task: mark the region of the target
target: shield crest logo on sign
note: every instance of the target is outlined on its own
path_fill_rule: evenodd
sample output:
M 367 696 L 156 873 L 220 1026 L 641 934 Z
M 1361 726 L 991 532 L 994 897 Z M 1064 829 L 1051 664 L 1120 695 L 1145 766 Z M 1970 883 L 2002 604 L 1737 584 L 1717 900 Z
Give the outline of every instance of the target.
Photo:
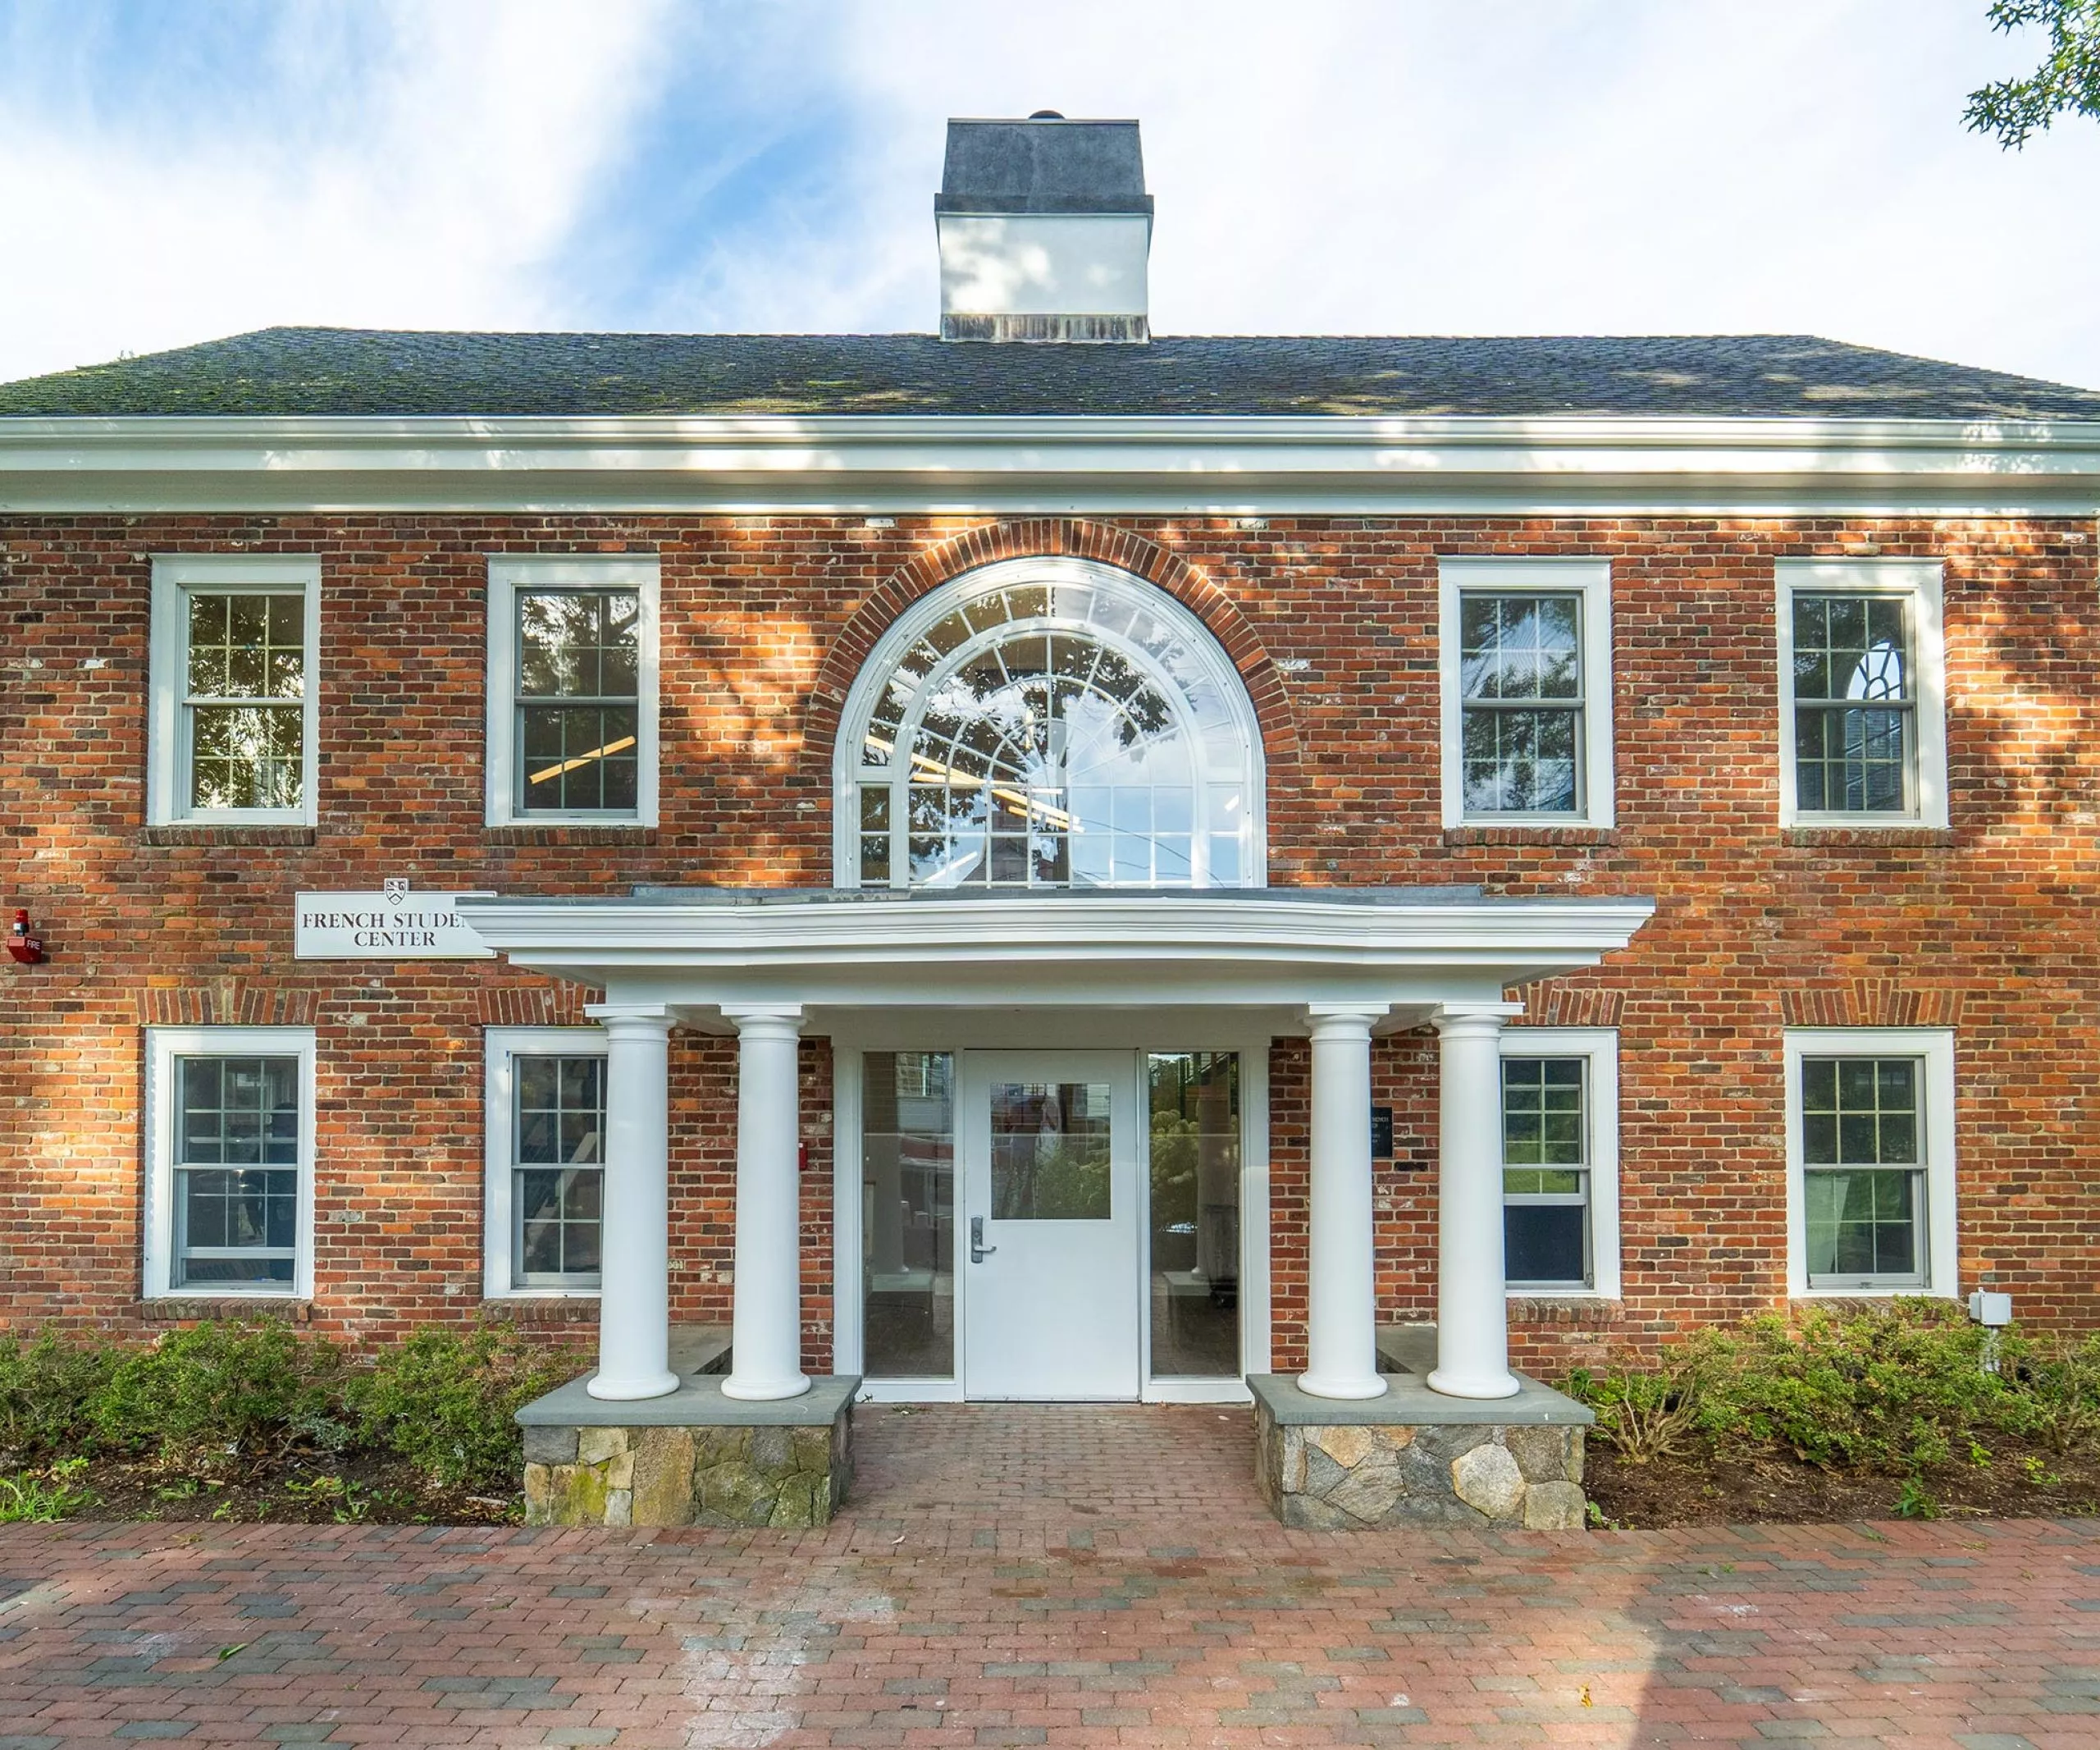
M 383 882 L 384 894 L 389 904 L 398 907 L 404 902 L 409 889 L 409 881 L 404 878 L 386 878 Z

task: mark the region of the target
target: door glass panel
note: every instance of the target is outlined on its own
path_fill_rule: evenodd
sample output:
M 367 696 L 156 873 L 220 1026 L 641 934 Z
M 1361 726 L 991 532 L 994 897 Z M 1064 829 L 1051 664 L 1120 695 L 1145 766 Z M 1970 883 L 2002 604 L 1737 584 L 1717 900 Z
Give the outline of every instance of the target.
M 991 1216 L 993 1220 L 1109 1220 L 1111 1213 L 1109 1083 L 993 1083 L 991 1087 Z
M 1239 1373 L 1238 1298 L 1239 1248 L 1240 1123 L 1238 1058 L 1236 1053 L 1155 1053 L 1148 1062 L 1151 1195 L 1151 1372 L 1157 1377 L 1237 1377 Z
M 864 1369 L 870 1377 L 889 1378 L 952 1378 L 955 1357 L 953 1249 L 954 1170 L 953 1057 L 943 1053 L 869 1053 L 864 1058 L 862 1110 Z

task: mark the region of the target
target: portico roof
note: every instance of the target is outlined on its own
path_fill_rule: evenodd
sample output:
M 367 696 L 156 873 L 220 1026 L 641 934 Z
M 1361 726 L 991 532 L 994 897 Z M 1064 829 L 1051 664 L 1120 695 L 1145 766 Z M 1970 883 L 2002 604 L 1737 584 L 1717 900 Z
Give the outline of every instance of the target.
M 815 889 L 640 889 L 623 898 L 468 897 L 459 908 L 486 943 L 519 966 L 604 989 L 611 1002 L 660 1002 L 704 1016 L 725 1004 L 793 1003 L 824 1008 L 1145 1008 L 1194 1005 L 1282 1008 L 1344 1003 L 1418 1017 L 1445 1003 L 1495 1001 L 1506 986 L 1595 965 L 1626 944 L 1655 910 L 1648 898 L 1507 898 L 1449 887 L 1160 892 L 928 893 Z

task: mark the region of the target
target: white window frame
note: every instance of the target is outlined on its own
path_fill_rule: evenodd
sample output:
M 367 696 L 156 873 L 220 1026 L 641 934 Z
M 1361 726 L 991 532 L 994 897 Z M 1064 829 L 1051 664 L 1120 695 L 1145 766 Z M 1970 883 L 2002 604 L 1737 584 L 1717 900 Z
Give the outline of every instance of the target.
M 587 825 L 654 827 L 658 824 L 658 778 L 660 561 L 655 555 L 488 555 L 486 824 L 490 826 Z M 514 689 L 518 653 L 516 599 L 521 590 L 634 588 L 639 601 L 637 806 L 631 811 L 522 810 L 518 799 L 517 697 Z
M 1585 1094 L 1588 1155 L 1591 1284 L 1586 1287 L 1504 1285 L 1509 1296 L 1515 1299 L 1616 1300 L 1622 1296 L 1618 1095 L 1618 1033 L 1615 1028 L 1518 1027 L 1503 1029 L 1499 1048 L 1503 1058 L 1576 1058 L 1586 1061 Z M 1498 1161 L 1502 1146 L 1502 1112 L 1499 1099 L 1495 1117 Z
M 1080 584 L 1174 628 L 1233 719 L 1240 761 L 1248 822 L 1242 845 L 1241 888 L 1267 887 L 1266 754 L 1259 720 L 1244 682 L 1217 636 L 1194 612 L 1158 586 L 1112 565 L 1071 556 L 1036 555 L 990 563 L 961 573 L 914 603 L 889 626 L 862 665 L 847 694 L 833 752 L 833 885 L 843 889 L 862 889 L 858 795 L 865 738 L 878 702 L 900 664 L 926 633 L 960 606 L 1006 587 Z M 1126 649 L 1148 670 L 1154 666 L 1139 652 Z M 1043 890 L 1004 887 L 994 892 L 1020 893 Z M 1180 888 L 1174 891 L 1202 893 L 1204 888 Z
M 1785 1030 L 1783 1046 L 1785 1091 L 1788 1294 L 1794 1299 L 1848 1299 L 1924 1296 L 1950 1298 L 1958 1295 L 1954 1034 L 1948 1029 L 1796 1028 Z M 1915 1058 L 1924 1063 L 1924 1085 L 1920 1091 L 1920 1151 L 1925 1177 L 1924 1283 L 1919 1286 L 1810 1287 L 1807 1275 L 1801 1063 L 1806 1058 Z
M 152 557 L 147 823 L 150 825 L 194 824 L 313 825 L 317 819 L 321 559 L 316 555 L 161 555 Z M 189 597 L 192 592 L 216 592 L 249 591 L 285 593 L 297 588 L 304 596 L 304 684 L 303 701 L 301 801 L 298 808 L 204 809 L 190 806 L 190 720 L 186 709 Z
M 578 1284 L 518 1285 L 515 1282 L 514 1163 L 517 1058 L 531 1056 L 609 1056 L 609 1039 L 601 1026 L 559 1027 L 491 1026 L 485 1029 L 484 1128 L 485 1139 L 483 1297 L 488 1300 L 598 1299 L 600 1288 Z
M 1781 827 L 1833 825 L 1860 829 L 1946 829 L 1948 820 L 1942 564 L 1935 560 L 1863 559 L 1850 560 L 1779 560 L 1775 565 L 1780 774 L 1779 817 Z M 1915 807 L 1907 812 L 1803 811 L 1797 806 L 1798 784 L 1792 608 L 1795 594 L 1903 595 L 1908 598 L 1914 647 L 1911 678 L 1916 765 L 1911 777 Z
M 1513 829 L 1608 829 L 1615 825 L 1614 728 L 1610 567 L 1609 560 L 1589 557 L 1493 559 L 1445 557 L 1439 560 L 1439 654 L 1443 825 L 1447 829 L 1471 825 Z M 1501 595 L 1575 593 L 1582 597 L 1583 683 L 1582 806 L 1574 813 L 1468 813 L 1463 803 L 1460 596 L 1468 592 Z
M 153 1027 L 146 1030 L 144 1114 L 146 1168 L 144 1232 L 144 1297 L 148 1300 L 216 1300 L 238 1298 L 275 1300 L 311 1300 L 313 1291 L 317 1045 L 314 1029 L 297 1027 Z M 183 1057 L 286 1057 L 298 1058 L 301 1103 L 293 1281 L 288 1285 L 212 1284 L 173 1287 L 176 1131 L 180 1113 L 175 1062 Z

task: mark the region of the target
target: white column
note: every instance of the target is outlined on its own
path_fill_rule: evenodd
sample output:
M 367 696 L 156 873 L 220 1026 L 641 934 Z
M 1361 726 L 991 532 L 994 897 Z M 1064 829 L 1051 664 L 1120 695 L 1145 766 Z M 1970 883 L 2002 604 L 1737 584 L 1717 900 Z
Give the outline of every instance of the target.
M 669 1367 L 668 1040 L 673 1019 L 663 1006 L 608 1003 L 586 1008 L 604 1029 L 608 1040 L 607 1122 L 601 1209 L 601 1275 L 599 1368 L 586 1387 L 594 1398 L 622 1400 L 656 1397 L 676 1390 L 680 1382 Z
M 1313 1008 L 1308 1012 L 1312 1023 L 1308 1345 L 1308 1367 L 1298 1382 L 1308 1395 L 1332 1399 L 1370 1399 L 1384 1394 L 1387 1387 L 1376 1367 L 1371 1100 L 1371 1028 L 1383 1009 Z
M 801 1370 L 799 1112 L 797 1057 L 802 1011 L 799 1004 L 724 1008 L 739 1035 L 736 1223 L 731 1372 L 721 1386 L 724 1396 L 743 1400 L 779 1400 L 806 1392 L 810 1382 Z
M 1437 1364 L 1427 1382 L 1433 1391 L 1463 1399 L 1491 1400 L 1513 1396 L 1520 1387 L 1509 1369 L 1502 1179 L 1500 1035 L 1504 1021 L 1522 1006 L 1500 1003 L 1445 1004 L 1436 1022 L 1440 1037 L 1440 1075 Z

